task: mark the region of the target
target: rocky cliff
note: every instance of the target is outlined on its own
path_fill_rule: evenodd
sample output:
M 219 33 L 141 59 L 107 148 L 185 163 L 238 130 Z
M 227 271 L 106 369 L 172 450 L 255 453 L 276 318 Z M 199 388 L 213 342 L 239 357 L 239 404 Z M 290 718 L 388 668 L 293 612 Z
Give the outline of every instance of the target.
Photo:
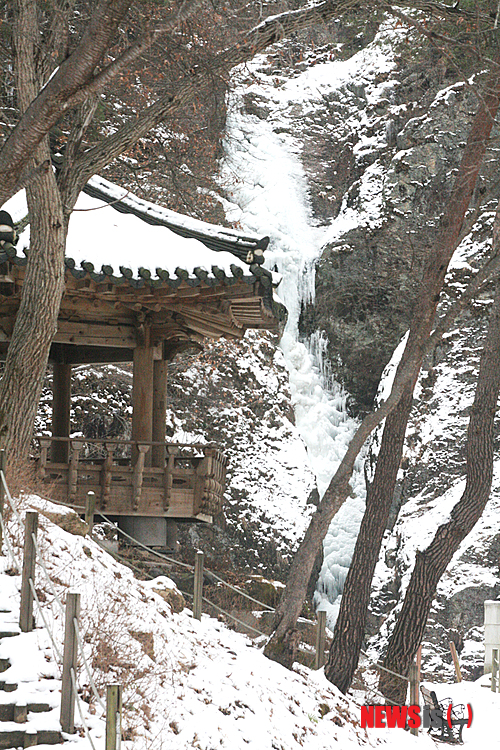
M 310 236 L 318 243 L 314 289 L 300 297 L 299 339 L 307 345 L 320 337 L 327 347 L 311 367 L 343 387 L 351 417 L 371 409 L 381 376 L 410 320 L 424 255 L 432 248 L 435 226 L 448 196 L 477 101 L 474 90 L 461 81 L 445 57 L 424 44 L 413 33 L 375 17 L 369 22 L 357 17 L 279 44 L 252 66 L 235 106 L 261 139 L 270 134 L 296 156 L 304 183 Z M 212 528 L 189 524 L 180 530 L 184 549 L 202 546 L 209 555 L 209 566 L 284 578 L 290 557 L 303 533 L 317 493 L 309 459 L 294 423 L 294 408 L 298 408 L 295 382 L 311 374 L 299 363 L 291 393 L 286 362 L 275 338 L 255 333 L 238 342 L 207 343 L 202 354 L 182 356 L 170 365 L 168 431 L 171 438 L 215 440 L 230 457 L 225 513 Z M 384 550 L 377 572 L 369 631 L 376 653 L 382 649 L 409 574 L 415 549 L 431 534 L 459 492 L 464 470 L 464 440 L 490 295 L 488 290 L 469 307 L 428 360 L 415 395 L 415 406 Z M 499 482 L 497 470 L 491 504 L 471 538 L 465 542 L 442 583 L 426 639 L 427 673 L 449 675 L 448 639 L 453 638 L 463 650 L 463 660 L 471 676 L 479 669 L 483 599 L 497 597 L 500 529 L 496 511 Z M 494 151 L 486 162 L 474 199 L 461 248 L 447 281 L 442 310 L 458 294 L 488 251 L 498 188 L 494 180 Z M 100 431 L 128 430 L 127 371 L 115 370 L 79 372 L 83 390 L 108 402 L 106 419 L 95 415 L 90 421 Z M 220 203 L 234 219 L 235 184 L 246 179 L 239 173 L 227 178 L 219 181 Z M 283 273 L 288 262 L 280 250 L 291 240 L 277 224 L 268 260 Z M 86 429 L 95 400 L 83 392 L 74 399 L 75 429 Z M 267 154 L 253 188 L 273 178 Z M 349 543 L 337 556 L 343 571 L 349 560 Z M 251 140 L 238 131 L 238 146 L 244 154 Z M 239 220 L 251 213 L 239 203 Z M 290 81 L 303 96 L 292 96 Z M 247 209 L 257 194 L 247 194 Z M 424 527 L 428 536 L 414 533 Z

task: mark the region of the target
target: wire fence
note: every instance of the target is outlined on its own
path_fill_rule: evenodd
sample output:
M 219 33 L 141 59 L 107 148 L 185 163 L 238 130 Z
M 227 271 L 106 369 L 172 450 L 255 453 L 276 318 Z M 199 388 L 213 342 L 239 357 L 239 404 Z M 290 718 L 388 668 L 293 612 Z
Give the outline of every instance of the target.
M 135 544 L 144 549 L 149 553 L 171 564 L 175 564 L 192 572 L 195 570 L 194 566 L 182 562 L 151 549 L 121 529 L 112 521 L 99 511 L 99 515 L 108 523 L 116 529 L 118 534 L 122 534 Z M 219 576 L 211 571 L 204 569 L 203 575 L 210 579 L 214 580 L 259 606 L 266 612 L 274 613 L 275 610 L 248 594 L 243 590 L 225 581 Z M 260 636 L 268 637 L 270 635 L 265 633 L 249 624 L 244 622 L 233 614 L 216 604 L 206 597 L 202 597 L 204 602 L 246 629 L 256 633 Z M 192 598 L 193 595 L 179 587 L 180 592 L 185 596 Z M 115 553 L 119 557 L 125 560 L 119 553 Z
M 352 689 L 361 691 L 365 693 L 367 704 L 374 704 L 380 701 L 393 705 L 401 705 L 387 698 L 379 689 L 378 684 L 371 683 L 366 679 L 362 680 L 360 677 L 355 677 L 352 684 Z M 411 685 L 411 679 L 394 671 L 389 669 L 378 662 L 373 660 L 362 648 L 360 652 L 370 668 L 372 668 L 379 674 L 381 670 Z
M 150 554 L 171 564 L 174 564 L 194 572 L 194 566 L 187 563 L 182 562 L 158 552 L 150 548 L 123 530 L 119 528 L 117 524 L 110 520 L 106 515 L 99 511 L 98 515 L 104 519 L 109 524 L 116 529 L 117 533 L 127 538 L 136 545 L 144 549 Z M 276 611 L 266 604 L 253 597 L 242 589 L 229 583 L 212 571 L 204 569 L 204 575 L 208 578 L 220 583 L 229 589 L 261 607 L 265 611 L 273 613 Z
M 152 549 L 121 529 L 102 512 L 98 512 L 99 516 L 116 530 L 117 534 L 125 538 L 154 557 L 163 561 L 194 573 L 196 567 Z M 276 611 L 267 604 L 252 596 L 242 589 L 226 581 L 213 571 L 204 570 L 203 574 L 208 580 L 225 587 L 248 601 L 260 607 L 262 611 L 272 614 Z M 73 622 L 78 648 L 95 702 L 105 712 L 107 707 L 98 692 L 92 672 L 85 654 L 85 648 L 76 617 Z M 204 595 L 201 600 L 215 611 L 225 616 L 248 632 L 255 633 L 254 638 L 268 638 L 268 634 L 212 601 Z M 65 608 L 50 576 L 35 534 L 31 534 L 32 540 L 41 571 L 53 597 L 50 604 L 57 604 L 60 613 L 64 614 Z M 38 611 L 51 641 L 56 663 L 62 664 L 63 658 L 57 645 L 54 631 L 48 620 L 36 591 L 34 582 L 30 577 L 29 585 Z M 84 732 L 94 750 L 95 748 L 80 702 L 75 671 L 71 669 L 71 680 Z M 14 567 L 20 575 L 22 570 L 15 553 L 4 519 L 0 512 L 0 524 L 8 552 Z M 24 524 L 10 493 L 3 470 L 0 470 L 0 482 L 14 517 L 22 531 Z M 383 671 L 408 683 L 410 679 L 391 670 L 370 658 L 366 652 L 360 651 L 363 656 L 374 669 Z M 112 556 L 143 575 L 142 570 L 125 557 L 114 551 Z M 382 695 L 375 685 L 354 684 L 354 688 L 362 689 L 368 693 Z M 180 592 L 189 599 L 194 599 L 193 594 L 179 587 Z M 97 539 L 93 540 L 107 552 L 111 552 Z M 316 657 L 313 653 L 311 665 Z M 305 655 L 311 652 L 302 650 Z M 385 702 L 392 702 L 384 698 Z
M 34 580 L 30 577 L 28 581 L 32 597 L 49 638 L 52 648 L 55 662 L 61 667 L 63 662 L 63 656 L 57 644 L 57 636 L 44 609 L 37 593 Z M 55 587 L 47 568 L 36 534 L 32 533 L 31 538 L 39 567 L 45 582 L 52 595 L 50 605 L 56 604 L 61 616 L 65 615 L 65 607 Z M 95 702 L 105 713 L 106 707 L 97 689 L 91 668 L 85 655 L 85 647 L 76 617 L 73 621 L 78 648 Z M 171 564 L 194 573 L 194 566 L 151 549 L 121 529 L 101 512 L 100 516 L 123 536 L 155 557 Z M 240 588 L 229 583 L 212 571 L 205 570 L 204 574 L 208 579 L 221 585 L 260 607 L 264 611 L 272 613 L 275 611 Z M 202 597 L 205 603 L 237 624 L 260 637 L 267 637 L 268 634 L 237 617 L 206 597 Z M 95 746 L 92 740 L 82 707 L 77 684 L 77 677 L 72 667 L 71 672 L 71 683 L 84 733 L 94 750 Z M 25 525 L 10 492 L 3 470 L 0 470 L 0 481 L 14 518 L 18 525 L 20 534 L 24 531 Z M 12 564 L 21 576 L 23 570 L 17 559 L 3 515 L 0 513 L 0 522 L 2 533 Z M 116 557 L 141 573 L 141 571 L 121 555 L 114 553 Z M 180 589 L 182 594 L 190 599 L 193 595 Z M 95 540 L 101 548 L 106 549 L 99 540 Z
M 136 545 L 144 549 L 150 554 L 169 563 L 174 564 L 194 572 L 195 566 L 177 560 L 150 548 L 126 532 L 119 528 L 117 524 L 112 521 L 101 512 L 97 512 L 99 516 L 116 529 L 117 534 L 121 534 Z M 245 632 L 251 631 L 259 638 L 269 638 L 269 634 L 242 620 L 204 595 L 202 601 L 217 612 L 223 615 L 242 627 Z M 266 604 L 253 597 L 240 588 L 229 583 L 212 571 L 204 569 L 203 576 L 222 585 L 261 607 L 264 612 L 274 614 L 275 610 L 271 608 Z M 306 665 L 313 669 L 316 658 L 316 654 L 305 648 L 298 647 L 304 658 L 311 656 Z M 142 570 L 133 565 L 126 557 L 114 552 L 116 558 L 143 574 Z M 180 593 L 192 601 L 195 596 L 177 585 Z

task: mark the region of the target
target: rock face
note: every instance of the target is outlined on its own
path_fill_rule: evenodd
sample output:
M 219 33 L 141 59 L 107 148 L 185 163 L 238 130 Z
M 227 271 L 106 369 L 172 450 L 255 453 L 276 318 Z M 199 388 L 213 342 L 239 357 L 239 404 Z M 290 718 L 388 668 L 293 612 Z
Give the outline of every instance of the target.
M 446 204 L 477 105 L 473 91 L 455 79 L 442 57 L 423 47 L 411 61 L 396 41 L 395 67 L 370 79 L 348 80 L 322 99 L 290 113 L 285 127 L 302 141 L 301 158 L 308 177 L 311 205 L 318 223 L 335 227 L 316 268 L 315 300 L 302 308 L 300 332 L 305 339 L 319 330 L 327 334 L 330 371 L 349 391 L 351 412 L 360 415 L 371 409 L 382 372 L 410 321 L 424 258 L 433 245 L 439 219 Z M 465 465 L 466 428 L 475 385 L 481 343 L 492 289 L 486 289 L 427 360 L 415 397 L 415 406 L 383 553 L 377 570 L 368 633 L 377 652 L 383 650 L 413 566 L 415 550 L 424 548 L 461 494 Z M 425 637 L 424 666 L 427 675 L 450 677 L 452 670 L 448 641 L 456 641 L 465 674 L 471 678 L 481 670 L 483 600 L 498 597 L 498 467 L 492 497 L 485 515 L 463 545 L 441 583 Z M 498 192 L 494 182 L 494 158 L 492 154 L 486 159 L 464 230 L 464 240 L 450 273 L 440 310 L 445 312 L 486 257 Z M 269 118 L 266 102 L 254 93 L 246 101 L 247 111 L 262 119 Z
M 305 166 L 316 174 L 311 183 L 313 205 L 321 221 L 332 220 L 342 209 L 367 213 L 371 204 L 378 203 L 376 221 L 361 222 L 326 245 L 316 271 L 316 301 L 303 310 L 300 327 L 306 336 L 318 327 L 326 332 L 333 371 L 351 395 L 351 408 L 355 413 L 370 410 L 382 371 L 409 323 L 424 255 L 433 242 L 437 219 L 448 195 L 467 135 L 475 100 L 465 85 L 457 84 L 441 90 L 449 81 L 439 66 L 433 67 L 430 54 L 417 65 L 406 67 L 401 59 L 397 68 L 385 80 L 386 96 L 367 103 L 363 91 L 341 90 L 317 118 L 322 124 L 314 134 L 317 145 L 308 144 Z M 319 189 L 317 163 L 323 159 L 326 147 L 326 134 L 334 158 L 327 191 Z M 362 126 L 355 132 L 345 127 L 346 113 L 358 108 L 363 112 Z
M 282 356 L 273 335 L 249 331 L 241 342 L 220 341 L 210 344 L 201 355 L 175 360 L 170 366 L 168 437 L 181 442 L 195 440 L 198 436 L 219 446 L 229 459 L 225 512 L 212 527 L 191 524 L 179 526 L 181 544 L 204 549 L 208 557 L 207 566 L 248 571 L 280 579 L 285 575 L 292 553 L 305 530 L 313 505 L 315 481 L 308 463 L 305 448 L 294 426 L 287 375 Z
M 476 105 L 475 93 L 455 79 L 444 58 L 422 45 L 416 56 L 405 32 L 394 38 L 393 62 L 374 76 L 368 71 L 355 80 L 346 76 L 345 82 L 311 102 L 295 105 L 280 122 L 274 121 L 268 100 L 253 89 L 245 95 L 242 106 L 257 120 L 270 122 L 274 133 L 292 134 L 301 143 L 300 156 L 307 176 L 311 211 L 318 226 L 333 228 L 316 268 L 315 301 L 302 308 L 299 327 L 304 340 L 321 331 L 327 340 L 328 369 L 348 390 L 352 414 L 363 414 L 372 407 L 382 372 L 410 321 L 425 253 L 432 248 L 438 220 L 450 191 Z M 249 333 L 241 342 L 208 342 L 203 352 L 176 359 L 169 367 L 168 436 L 180 442 L 213 441 L 229 456 L 225 513 L 210 527 L 199 524 L 180 524 L 179 537 L 187 560 L 195 547 L 205 550 L 207 568 L 284 579 L 290 558 L 305 530 L 317 493 L 305 450 L 295 428 L 287 374 L 276 340 L 266 334 Z M 487 289 L 463 314 L 426 362 L 415 395 L 415 404 L 385 544 L 376 572 L 367 636 L 377 654 L 383 650 L 413 565 L 415 550 L 424 547 L 460 495 L 465 465 L 465 438 L 491 290 Z M 497 463 L 491 501 L 481 521 L 461 547 L 441 583 L 425 637 L 424 676 L 449 678 L 453 671 L 447 642 L 456 642 L 465 676 L 474 677 L 481 668 L 483 601 L 500 596 L 500 467 Z M 310 31 L 275 46 L 265 58 L 263 72 L 279 86 L 289 78 L 332 59 L 345 59 L 370 43 L 379 25 L 376 18 L 369 25 L 358 19 L 353 25 L 336 23 L 316 37 Z M 80 371 L 74 406 L 74 428 L 90 436 L 129 435 L 131 374 L 124 368 Z M 441 311 L 453 301 L 486 256 L 496 202 L 493 158 L 486 163 L 473 200 L 472 210 L 458 258 L 448 276 Z M 51 414 L 46 401 L 42 402 L 39 427 L 43 427 Z M 95 404 L 106 401 L 106 416 Z M 376 455 L 377 435 L 371 450 Z
M 406 444 L 393 505 L 391 528 L 387 530 L 384 547 L 375 574 L 368 634 L 377 652 L 384 649 L 413 567 L 416 550 L 426 548 L 440 524 L 445 523 L 452 508 L 460 498 L 465 485 L 466 433 L 474 394 L 480 355 L 493 288 L 487 285 L 478 299 L 457 319 L 454 329 L 445 334 L 443 341 L 427 359 L 416 388 L 414 406 L 407 432 Z M 491 497 L 482 516 L 471 533 L 463 542 L 440 582 L 423 641 L 424 678 L 453 679 L 453 667 L 449 647 L 450 640 L 456 643 L 464 676 L 471 680 L 481 675 L 484 656 L 484 601 L 500 597 L 499 523 L 500 461 L 496 459 Z M 485 204 L 479 220 L 461 245 L 448 275 L 441 306 L 445 310 L 467 283 L 486 256 L 496 201 Z M 377 435 L 373 447 L 376 452 Z

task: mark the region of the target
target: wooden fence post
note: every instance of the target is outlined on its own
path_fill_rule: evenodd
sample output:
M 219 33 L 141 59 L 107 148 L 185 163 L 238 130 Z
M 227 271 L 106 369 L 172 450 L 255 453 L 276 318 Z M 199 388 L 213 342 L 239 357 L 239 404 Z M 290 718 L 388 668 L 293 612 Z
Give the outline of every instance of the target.
M 105 750 L 119 750 L 121 743 L 121 723 L 122 701 L 122 686 L 119 684 L 112 684 L 107 686 L 106 707 L 106 737 Z
M 94 522 L 94 516 L 96 501 L 96 494 L 92 491 L 88 491 L 86 499 L 85 516 L 85 522 L 88 527 L 88 535 L 92 538 L 92 534 Z
M 326 611 L 318 611 L 317 614 L 316 637 L 315 670 L 321 669 L 325 663 L 325 653 L 326 631 L 325 632 L 326 624 Z
M 4 488 L 3 483 L 0 478 L 0 516 L 3 522 L 4 514 Z M 5 472 L 5 450 L 1 448 L 0 453 L 0 471 Z M 2 549 L 3 543 L 3 532 L 0 524 L 0 556 L 3 555 Z
M 75 695 L 72 682 L 71 670 L 73 670 L 76 678 L 78 647 L 75 625 L 74 620 L 78 620 L 80 612 L 80 594 L 76 593 L 68 593 L 66 601 L 65 629 L 61 699 L 60 723 L 62 731 L 71 734 L 75 731 L 74 727 Z
M 500 649 L 496 648 L 492 648 L 492 662 L 491 685 L 491 691 L 496 693 L 497 692 L 499 676 L 499 659 Z
M 204 556 L 203 552 L 198 550 L 196 554 L 194 576 L 194 588 L 193 595 L 194 593 L 193 606 L 193 617 L 196 619 L 201 620 L 203 585 L 203 564 Z
M 25 519 L 25 532 L 21 591 L 20 614 L 19 626 L 22 632 L 31 632 L 33 629 L 33 595 L 30 584 L 30 578 L 34 586 L 35 576 L 36 548 L 33 537 L 36 537 L 38 524 L 38 513 L 34 511 L 27 511 Z
M 458 657 L 455 644 L 453 641 L 450 641 L 449 644 L 453 662 L 456 674 L 457 682 L 462 682 L 462 676 Z
M 409 675 L 410 685 L 410 705 L 419 705 L 419 667 L 416 662 L 410 665 Z M 418 737 L 418 727 L 414 727 L 410 729 L 411 734 Z

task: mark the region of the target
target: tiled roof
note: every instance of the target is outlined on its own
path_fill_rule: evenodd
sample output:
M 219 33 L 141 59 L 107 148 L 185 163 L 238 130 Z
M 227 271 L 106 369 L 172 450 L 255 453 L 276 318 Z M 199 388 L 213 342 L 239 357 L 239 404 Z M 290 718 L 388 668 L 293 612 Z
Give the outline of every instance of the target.
M 154 276 L 149 269 L 139 267 L 138 278 L 135 278 L 132 269 L 120 265 L 118 274 L 112 266 L 103 263 L 100 270 L 96 269 L 93 263 L 84 260 L 78 268 L 73 258 L 65 258 L 66 269 L 73 277 L 78 279 L 83 278 L 88 274 L 90 278 L 99 283 L 105 281 L 116 284 L 127 283 L 134 287 L 141 287 L 147 284 L 153 287 L 165 284 L 176 289 L 184 280 L 189 286 L 196 287 L 202 282 L 207 286 L 215 286 L 220 283 L 231 284 L 240 279 L 249 284 L 259 281 L 266 288 L 272 288 L 272 275 L 268 270 L 257 264 L 249 265 L 249 273 L 245 273 L 241 267 L 234 264 L 230 265 L 231 275 L 227 274 L 224 269 L 216 266 L 211 266 L 211 273 L 200 267 L 194 269 L 191 275 L 187 270 L 177 267 L 173 276 L 165 269 L 157 268 Z M 0 250 L 0 262 L 10 261 L 19 266 L 24 266 L 27 262 L 27 257 L 17 254 L 16 247 L 7 242 Z

